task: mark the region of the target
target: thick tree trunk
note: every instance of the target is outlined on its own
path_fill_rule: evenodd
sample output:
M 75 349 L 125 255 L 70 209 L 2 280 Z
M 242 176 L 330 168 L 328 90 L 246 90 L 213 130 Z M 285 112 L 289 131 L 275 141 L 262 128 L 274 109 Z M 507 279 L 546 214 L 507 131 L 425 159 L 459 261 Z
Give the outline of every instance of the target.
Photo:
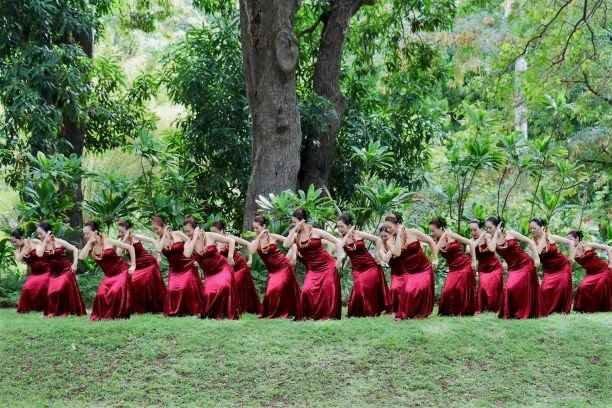
M 298 58 L 298 44 L 293 32 L 293 22 L 295 13 L 299 5 L 299 0 L 240 0 L 241 37 L 247 93 L 252 121 L 252 168 L 246 200 L 244 221 L 245 227 L 249 227 L 257 208 L 255 201 L 258 196 L 290 189 L 295 189 L 300 162 L 300 151 L 302 138 L 296 91 L 296 69 Z
M 343 48 L 352 16 L 364 5 L 373 3 L 373 0 L 336 0 L 330 5 L 330 9 L 323 21 L 323 27 L 314 74 L 313 87 L 316 94 L 328 100 L 330 104 L 327 116 L 328 120 L 327 124 L 313 140 L 309 140 L 302 152 L 299 179 L 301 188 L 305 189 L 312 184 L 321 187 L 327 186 L 328 179 L 332 168 L 335 156 L 337 135 L 341 126 L 346 107 L 345 100 L 340 88 L 340 78 Z

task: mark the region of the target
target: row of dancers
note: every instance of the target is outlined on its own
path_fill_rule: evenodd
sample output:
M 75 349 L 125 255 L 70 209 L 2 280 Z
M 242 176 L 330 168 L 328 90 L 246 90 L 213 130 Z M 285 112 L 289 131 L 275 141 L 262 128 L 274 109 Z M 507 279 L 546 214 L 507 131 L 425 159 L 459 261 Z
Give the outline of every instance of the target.
M 286 237 L 268 231 L 268 219 L 260 214 L 255 217 L 253 227 L 256 237 L 252 242 L 226 233 L 224 223 L 218 220 L 205 232 L 191 216 L 185 219 L 182 230 L 172 230 L 160 216 L 152 217 L 151 226 L 156 238 L 135 233 L 129 221 L 121 220 L 117 222 L 118 239 L 113 239 L 102 233 L 97 222 L 87 222 L 82 230 L 86 244 L 80 249 L 54 235 L 49 222 L 37 224 L 37 239 L 27 239 L 19 229 L 11 233 L 16 258 L 29 266 L 18 304 L 18 312 L 43 311 L 46 316 L 82 315 L 86 312 L 75 275 L 79 261 L 91 256 L 104 273 L 92 305 L 91 320 L 126 318 L 133 313 L 163 313 L 167 316 L 197 315 L 204 318 L 237 319 L 243 313 L 255 313 L 268 318 L 321 319 L 340 319 L 342 310 L 340 276 L 345 255 L 350 261 L 353 285 L 348 302 L 348 317 L 377 316 L 386 312 L 394 314 L 397 319 L 424 318 L 433 312 L 435 276 L 439 254 L 446 259 L 448 270 L 439 301 L 439 315 L 466 316 L 488 311 L 498 313 L 501 318 L 524 319 L 571 312 L 603 312 L 612 310 L 612 247 L 583 240 L 581 231 L 571 231 L 564 237 L 550 233 L 542 219 L 533 218 L 529 226 L 531 238 L 505 228 L 498 218 L 470 222 L 470 239 L 450 230 L 442 217 L 430 221 L 430 234 L 403 225 L 401 215 L 395 213 L 387 215 L 375 234 L 356 229 L 349 213 L 338 216 L 335 235 L 309 223 L 307 210 L 299 208 L 293 212 L 292 227 Z M 267 271 L 267 283 L 262 302 L 259 297 L 252 278 L 250 266 L 252 254 L 258 254 Z M 161 278 L 159 258 L 145 249 L 144 242 L 166 257 L 169 265 L 167 283 Z M 574 296 L 572 289 L 572 261 L 582 265 L 586 272 Z M 306 267 L 301 288 L 294 274 L 297 259 Z M 383 268 L 387 264 L 391 269 L 391 281 L 388 287 Z M 597 251 L 608 251 L 608 261 L 598 256 Z M 560 252 L 559 245 L 568 246 L 569 256 Z M 247 260 L 240 252 L 238 245 L 250 254 Z M 536 273 L 541 264 L 542 278 Z M 430 258 L 423 250 L 429 246 Z

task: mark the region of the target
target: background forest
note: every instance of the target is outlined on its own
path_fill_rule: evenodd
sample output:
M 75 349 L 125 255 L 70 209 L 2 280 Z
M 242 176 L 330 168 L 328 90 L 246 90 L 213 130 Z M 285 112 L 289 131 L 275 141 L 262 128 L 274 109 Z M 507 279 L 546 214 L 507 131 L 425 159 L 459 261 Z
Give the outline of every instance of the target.
M 315 0 L 271 2 L 270 10 L 260 8 L 259 2 L 210 0 L 72 0 L 60 2 L 46 0 L 0 1 L 0 215 L 4 233 L 21 224 L 31 233 L 37 220 L 51 220 L 62 235 L 78 242 L 83 219 L 100 219 L 112 234 L 115 219 L 129 216 L 145 230 L 151 214 L 163 214 L 178 228 L 184 215 L 192 214 L 208 222 L 222 217 L 236 234 L 246 228 L 256 209 L 272 215 L 276 231 L 284 233 L 294 206 L 309 208 L 316 223 L 331 228 L 339 210 L 353 211 L 360 227 L 373 232 L 384 214 L 392 210 L 403 212 L 407 224 L 425 229 L 431 216 L 445 216 L 454 230 L 465 232 L 466 220 L 499 214 L 510 227 L 525 232 L 531 216 L 547 219 L 551 230 L 561 234 L 578 227 L 597 242 L 612 242 L 612 87 L 609 78 L 612 67 L 612 4 L 605 0 L 551 0 L 541 1 Z M 13 303 L 24 271 L 14 263 L 11 245 L 0 239 L 0 301 Z M 79 281 L 84 293 L 93 291 L 100 276 L 93 265 L 87 264 Z M 256 265 L 254 275 L 260 285 L 265 281 L 264 271 Z M 350 280 L 345 272 L 343 291 L 350 291 Z M 274 39 L 272 26 L 283 28 Z

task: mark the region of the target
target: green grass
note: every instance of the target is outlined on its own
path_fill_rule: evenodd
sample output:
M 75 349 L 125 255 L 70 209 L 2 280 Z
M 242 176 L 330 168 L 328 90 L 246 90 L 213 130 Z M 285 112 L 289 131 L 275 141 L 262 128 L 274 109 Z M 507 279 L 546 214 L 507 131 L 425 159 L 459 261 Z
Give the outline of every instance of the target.
M 160 316 L 136 316 L 129 320 L 94 323 L 84 318 L 46 319 L 36 314 L 21 316 L 5 308 L 0 313 L 0 406 L 148 406 L 152 405 L 231 406 L 606 406 L 612 406 L 612 314 L 554 316 L 546 319 L 526 321 L 503 321 L 490 314 L 469 318 L 430 318 L 425 320 L 396 322 L 389 317 L 321 322 L 265 321 L 248 316 L 239 321 L 205 321 L 194 318 L 164 318 Z

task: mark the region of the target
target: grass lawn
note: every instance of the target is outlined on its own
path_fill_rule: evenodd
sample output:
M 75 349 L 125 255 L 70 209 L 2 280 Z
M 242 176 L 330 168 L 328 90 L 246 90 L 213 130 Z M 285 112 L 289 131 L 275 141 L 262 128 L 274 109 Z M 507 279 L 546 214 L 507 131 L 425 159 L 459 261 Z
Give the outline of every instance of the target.
M 84 318 L 46 319 L 36 314 L 21 316 L 9 308 L 0 311 L 0 406 L 156 406 L 161 405 L 218 406 L 378 406 L 612 406 L 612 314 L 554 316 L 546 319 L 526 321 L 503 321 L 490 314 L 469 318 L 449 318 L 433 317 L 425 320 L 396 322 L 389 317 L 320 322 L 265 321 L 248 316 L 239 321 L 205 321 L 194 318 L 164 318 L 160 316 L 137 316 L 127 321 L 91 322 Z

